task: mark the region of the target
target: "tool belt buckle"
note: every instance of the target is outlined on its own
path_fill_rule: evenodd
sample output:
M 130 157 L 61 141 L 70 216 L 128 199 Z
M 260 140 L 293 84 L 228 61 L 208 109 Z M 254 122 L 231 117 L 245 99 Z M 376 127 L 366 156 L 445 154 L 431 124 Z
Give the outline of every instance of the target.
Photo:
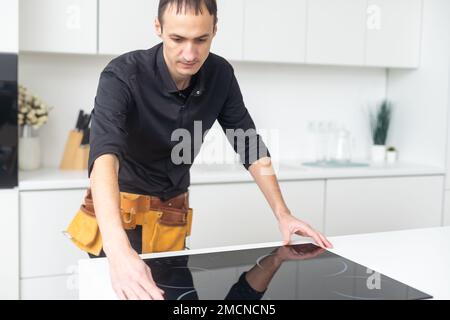
M 139 209 L 139 204 L 140 196 L 131 198 L 129 198 L 125 195 L 124 195 L 122 196 L 121 197 L 121 209 L 122 221 L 124 229 L 128 230 L 135 229 L 137 224 L 137 220 L 136 217 L 138 213 Z

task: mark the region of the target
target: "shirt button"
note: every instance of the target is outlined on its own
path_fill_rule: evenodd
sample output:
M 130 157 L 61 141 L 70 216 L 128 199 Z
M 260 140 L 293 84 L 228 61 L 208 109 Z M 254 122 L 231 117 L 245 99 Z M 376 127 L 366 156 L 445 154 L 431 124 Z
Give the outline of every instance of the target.
M 197 95 L 201 95 L 199 94 L 202 92 L 198 91 L 196 93 Z

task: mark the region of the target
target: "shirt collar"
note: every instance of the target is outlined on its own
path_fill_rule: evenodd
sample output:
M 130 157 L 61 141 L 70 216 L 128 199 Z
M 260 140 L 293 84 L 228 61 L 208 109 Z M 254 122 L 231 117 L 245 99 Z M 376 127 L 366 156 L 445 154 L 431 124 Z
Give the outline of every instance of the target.
M 157 67 L 162 80 L 166 89 L 168 93 L 175 93 L 179 91 L 176 85 L 171 76 L 164 58 L 163 51 L 163 44 L 158 49 L 156 58 L 157 62 Z M 193 96 L 198 96 L 202 95 L 205 90 L 205 85 L 204 72 L 205 64 L 200 68 L 197 74 L 197 80 L 194 88 L 192 92 Z

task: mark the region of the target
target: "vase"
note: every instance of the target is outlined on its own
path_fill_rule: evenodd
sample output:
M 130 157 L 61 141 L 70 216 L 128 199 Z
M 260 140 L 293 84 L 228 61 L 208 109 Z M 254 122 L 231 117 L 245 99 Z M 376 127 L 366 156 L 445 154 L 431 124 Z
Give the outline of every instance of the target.
M 395 164 L 397 161 L 398 156 L 397 155 L 397 151 L 387 151 L 386 155 L 386 159 L 388 164 Z
M 18 152 L 19 158 L 19 170 L 35 170 L 40 168 L 41 162 L 40 140 L 39 137 L 38 130 L 29 125 L 25 125 L 20 127 L 19 136 L 19 148 Z
M 371 159 L 372 163 L 377 164 L 381 164 L 385 163 L 386 157 L 386 146 L 384 145 L 372 145 L 371 154 Z

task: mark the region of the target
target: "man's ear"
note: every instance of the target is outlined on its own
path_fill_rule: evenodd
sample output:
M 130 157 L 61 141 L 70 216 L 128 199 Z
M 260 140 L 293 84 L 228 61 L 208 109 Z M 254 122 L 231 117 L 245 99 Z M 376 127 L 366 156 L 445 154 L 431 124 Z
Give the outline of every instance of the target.
M 213 37 L 215 37 L 217 32 L 217 23 L 214 27 L 213 32 Z
M 156 33 L 160 38 L 162 35 L 162 26 L 158 18 L 155 18 L 155 22 L 154 23 Z

